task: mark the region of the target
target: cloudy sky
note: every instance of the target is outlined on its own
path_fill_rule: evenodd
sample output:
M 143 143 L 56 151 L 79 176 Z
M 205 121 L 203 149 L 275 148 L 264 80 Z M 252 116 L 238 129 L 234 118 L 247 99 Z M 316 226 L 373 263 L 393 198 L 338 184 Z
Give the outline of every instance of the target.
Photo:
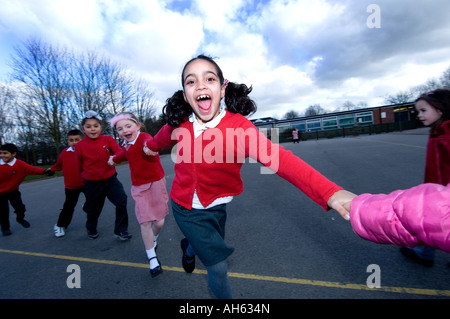
M 194 56 L 203 53 L 216 58 L 227 79 L 253 86 L 252 96 L 258 105 L 258 111 L 253 117 L 276 116 L 280 118 L 288 111 L 293 110 L 302 113 L 310 104 L 318 104 L 332 111 L 348 100 L 356 104 L 364 100 L 369 106 L 382 105 L 387 96 L 423 83 L 430 78 L 439 77 L 450 65 L 450 0 L 263 0 L 84 0 L 0 0 L 0 81 L 6 81 L 9 70 L 8 63 L 14 47 L 32 37 L 57 45 L 62 45 L 75 50 L 94 50 L 108 55 L 149 81 L 153 87 L 157 103 L 162 106 L 165 100 L 181 87 L 180 72 L 185 62 Z

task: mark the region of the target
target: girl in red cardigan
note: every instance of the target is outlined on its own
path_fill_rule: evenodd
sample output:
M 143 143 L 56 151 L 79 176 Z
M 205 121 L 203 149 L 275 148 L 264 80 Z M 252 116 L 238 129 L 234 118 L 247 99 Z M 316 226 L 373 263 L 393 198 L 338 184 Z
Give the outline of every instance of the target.
M 75 151 L 77 162 L 81 176 L 84 181 L 85 189 L 87 200 L 87 219 L 86 226 L 89 239 L 96 239 L 99 235 L 97 229 L 98 219 L 102 210 L 106 197 L 112 202 L 115 207 L 116 216 L 115 220 L 114 235 L 123 240 L 129 240 L 132 236 L 127 232 L 128 226 L 127 196 L 122 185 L 118 179 L 115 167 L 108 165 L 109 158 L 121 150 L 117 142 L 110 136 L 105 136 L 101 134 L 102 128 L 101 123 L 101 119 L 95 111 L 88 111 L 82 121 L 82 128 L 85 134 L 85 138 L 77 143 Z
M 450 181 L 450 89 L 438 89 L 421 95 L 416 100 L 415 107 L 418 112 L 418 118 L 424 125 L 430 127 L 430 135 L 427 145 L 425 175 L 424 183 L 434 183 L 446 186 Z M 430 247 L 422 247 L 410 248 L 402 247 L 400 252 L 408 258 L 416 262 L 425 266 L 432 266 L 434 263 L 435 253 L 435 249 Z
M 235 249 L 224 242 L 226 212 L 226 204 L 243 191 L 240 169 L 246 156 L 257 160 L 300 189 L 325 209 L 334 208 L 347 220 L 348 211 L 342 206 L 356 196 L 333 183 L 300 159 L 280 146 L 272 143 L 248 120 L 244 117 L 256 111 L 256 105 L 247 95 L 252 91 L 245 84 L 227 83 L 220 68 L 211 58 L 201 55 L 189 61 L 185 66 L 182 73 L 182 81 L 183 91 L 178 91 L 168 100 L 163 110 L 168 122 L 148 144 L 148 155 L 178 141 L 175 169 L 175 176 L 170 194 L 173 214 L 178 225 L 186 238 L 181 241 L 183 267 L 187 273 L 195 269 L 195 256 L 198 256 L 206 267 L 209 287 L 217 298 L 232 298 L 231 287 L 228 279 L 226 259 Z
M 141 125 L 134 114 L 128 112 L 124 112 L 117 115 L 110 120 L 110 124 L 124 141 L 122 150 L 109 160 L 109 164 L 114 165 L 124 161 L 128 160 L 131 173 L 132 186 L 131 193 L 135 201 L 135 211 L 136 217 L 140 225 L 141 233 L 150 266 L 150 273 L 153 278 L 162 272 L 162 268 L 156 255 L 157 239 L 164 225 L 164 221 L 165 217 L 168 213 L 168 197 L 166 186 L 165 174 L 160 162 L 159 156 L 149 156 L 144 153 L 143 149 L 146 142 L 152 138 L 150 134 L 144 132 L 140 132 Z

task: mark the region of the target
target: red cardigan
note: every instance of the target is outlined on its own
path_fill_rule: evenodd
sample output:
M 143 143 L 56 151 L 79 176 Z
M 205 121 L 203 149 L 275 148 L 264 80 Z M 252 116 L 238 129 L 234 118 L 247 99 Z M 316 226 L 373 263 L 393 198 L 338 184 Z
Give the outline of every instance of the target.
M 427 144 L 425 176 L 425 183 L 437 183 L 446 186 L 450 181 L 450 120 L 444 122 L 431 134 Z
M 149 141 L 153 138 L 149 133 L 141 132 L 133 145 L 128 145 L 122 148 L 120 152 L 116 154 L 112 161 L 118 164 L 128 159 L 131 175 L 132 185 L 138 186 L 144 184 L 156 181 L 162 179 L 165 175 L 162 165 L 161 166 L 159 155 L 151 156 L 146 155 L 143 151 L 144 141 Z
M 5 194 L 19 189 L 20 184 L 24 181 L 25 177 L 29 175 L 39 175 L 43 174 L 44 170 L 43 168 L 36 167 L 28 164 L 23 161 L 17 159 L 13 166 L 6 164 L 0 165 L 0 196 Z
M 84 187 L 84 182 L 80 175 L 79 168 L 76 162 L 76 156 L 74 151 L 68 151 L 69 147 L 67 147 L 61 152 L 56 162 L 51 168 L 52 171 L 63 171 L 64 180 L 65 188 L 68 189 L 78 189 Z
M 115 167 L 108 165 L 108 161 L 109 157 L 121 151 L 117 142 L 110 136 L 105 136 L 101 135 L 96 139 L 92 139 L 87 136 L 84 139 L 77 143 L 75 150 L 77 162 L 81 176 L 84 180 L 95 181 L 99 181 L 108 179 L 116 173 Z
M 220 197 L 239 195 L 243 190 L 243 184 L 240 173 L 244 158 L 251 157 L 267 167 L 272 166 L 277 174 L 297 187 L 326 210 L 329 197 L 342 188 L 333 183 L 291 152 L 276 144 L 272 144 L 251 122 L 242 115 L 228 112 L 220 122 L 217 127 L 208 129 L 198 138 L 194 138 L 193 124 L 187 120 L 176 129 L 166 124 L 147 145 L 154 151 L 158 151 L 164 147 L 176 143 L 171 138 L 173 132 L 177 145 L 177 160 L 175 166 L 175 175 L 171 191 L 171 198 L 180 205 L 188 209 L 192 209 L 192 201 L 195 189 L 203 206 L 207 206 Z

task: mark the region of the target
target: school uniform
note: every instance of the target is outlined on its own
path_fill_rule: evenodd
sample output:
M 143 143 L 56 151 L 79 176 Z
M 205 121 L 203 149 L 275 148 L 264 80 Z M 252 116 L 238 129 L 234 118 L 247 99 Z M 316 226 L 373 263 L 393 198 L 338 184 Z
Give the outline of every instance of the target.
M 150 134 L 143 132 L 138 132 L 138 135 L 134 141 L 128 142 L 124 142 L 122 150 L 112 160 L 117 164 L 127 160 L 129 163 L 132 185 L 131 190 L 131 194 L 135 202 L 135 213 L 139 224 L 147 222 L 162 220 L 168 213 L 168 196 L 166 186 L 165 174 L 158 155 L 154 156 L 149 156 L 144 153 L 143 149 L 145 141 L 149 141 L 153 138 Z
M 224 109 L 215 119 L 203 125 L 198 124 L 193 116 L 177 128 L 165 125 L 147 145 L 151 150 L 156 151 L 177 141 L 177 161 L 174 168 L 175 174 L 170 194 L 174 216 L 179 226 L 198 256 L 205 266 L 212 266 L 226 259 L 235 250 L 224 243 L 226 212 L 226 205 L 233 197 L 243 192 L 243 185 L 240 172 L 245 158 L 250 157 L 270 168 L 276 168 L 274 172 L 301 190 L 324 209 L 328 210 L 327 201 L 336 191 L 343 190 L 299 158 L 279 145 L 273 144 L 247 119 L 242 115 L 229 112 Z M 199 138 L 207 132 L 207 137 Z M 215 152 L 211 149 L 214 142 Z M 177 138 L 172 141 L 172 134 Z
M 128 224 L 127 201 L 127 196 L 123 188 L 123 186 L 117 178 L 116 168 L 107 164 L 109 157 L 120 151 L 119 145 L 112 137 L 100 135 L 97 139 L 92 139 L 87 136 L 84 139 L 77 143 L 75 151 L 77 163 L 80 171 L 80 174 L 84 181 L 87 198 L 87 219 L 86 226 L 89 235 L 93 235 L 97 234 L 97 227 L 98 219 L 103 208 L 105 199 L 108 198 L 115 206 L 116 217 L 115 222 L 114 233 L 118 235 L 127 233 Z
M 0 223 L 2 232 L 8 231 L 10 227 L 9 218 L 9 202 L 14 209 L 17 216 L 17 221 L 21 223 L 24 219 L 26 208 L 22 201 L 19 189 L 20 184 L 24 181 L 25 177 L 29 175 L 37 175 L 44 174 L 44 169 L 30 165 L 18 159 L 14 158 L 11 162 L 7 163 L 0 159 Z
M 71 147 L 66 147 L 60 154 L 55 164 L 51 168 L 52 171 L 63 171 L 65 190 L 65 201 L 57 222 L 56 226 L 67 228 L 72 220 L 74 210 L 79 198 L 80 193 L 85 193 L 84 182 L 80 175 L 79 168 L 76 161 L 75 150 Z

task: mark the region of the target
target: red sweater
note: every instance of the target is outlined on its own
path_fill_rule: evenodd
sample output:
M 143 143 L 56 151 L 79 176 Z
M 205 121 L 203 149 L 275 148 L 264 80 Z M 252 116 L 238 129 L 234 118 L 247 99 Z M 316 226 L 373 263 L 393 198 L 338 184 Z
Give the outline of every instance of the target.
M 151 135 L 142 131 L 133 145 L 127 145 L 118 153 L 117 153 L 113 159 L 115 163 L 119 163 L 128 160 L 131 174 L 132 185 L 138 186 L 144 184 L 157 181 L 163 178 L 165 174 L 162 166 L 161 165 L 159 155 L 151 156 L 146 155 L 143 151 L 144 142 L 148 140 L 147 144 L 152 139 Z
M 101 135 L 96 139 L 92 139 L 86 136 L 84 139 L 77 143 L 75 150 L 77 162 L 81 176 L 84 180 L 95 181 L 99 181 L 108 179 L 116 173 L 115 167 L 108 165 L 108 161 L 109 157 L 121 151 L 117 142 L 110 136 L 105 136 Z
M 446 186 L 450 181 L 450 120 L 444 122 L 431 134 L 427 145 L 426 158 L 425 183 L 437 183 Z
M 16 161 L 13 166 L 6 164 L 0 165 L 0 196 L 5 194 L 19 189 L 20 184 L 24 181 L 25 177 L 29 175 L 38 175 L 43 174 L 44 170 L 43 168 L 39 168 L 28 164 L 20 160 L 16 159 Z
M 343 189 L 330 181 L 291 152 L 276 144 L 272 144 L 250 121 L 240 114 L 228 112 L 220 122 L 217 127 L 208 129 L 198 138 L 194 138 L 193 124 L 188 121 L 181 124 L 179 128 L 173 128 L 166 124 L 147 146 L 154 151 L 158 151 L 164 147 L 174 143 L 171 139 L 172 131 L 177 143 L 177 161 L 175 165 L 175 176 L 170 194 L 173 200 L 187 209 L 191 209 L 195 189 L 203 206 L 207 206 L 220 197 L 239 195 L 243 190 L 243 183 L 240 175 L 240 171 L 244 158 L 251 157 L 267 167 L 271 166 L 277 174 L 297 187 L 313 200 L 327 210 L 327 200 L 336 192 Z
M 51 167 L 51 171 L 63 171 L 64 180 L 65 188 L 70 189 L 78 189 L 84 187 L 84 182 L 80 175 L 79 168 L 76 162 L 76 157 L 74 151 L 68 151 L 69 147 L 67 147 L 61 152 L 56 163 Z

